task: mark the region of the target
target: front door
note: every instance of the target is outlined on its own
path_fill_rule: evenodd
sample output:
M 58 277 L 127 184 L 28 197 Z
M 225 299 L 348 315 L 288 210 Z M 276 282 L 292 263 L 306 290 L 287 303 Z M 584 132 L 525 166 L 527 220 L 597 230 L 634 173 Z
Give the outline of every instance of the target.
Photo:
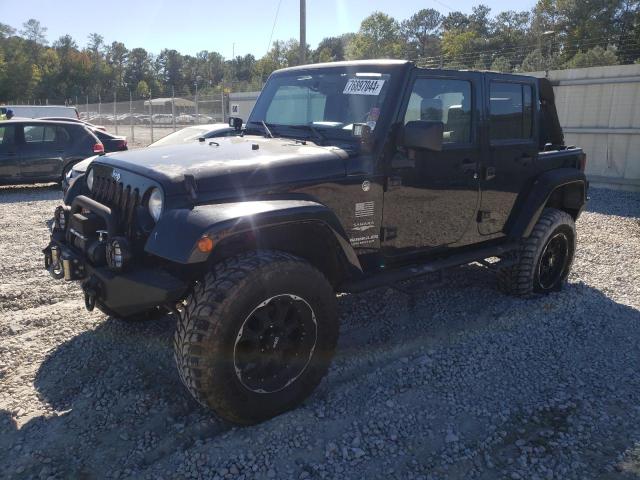
M 25 124 L 23 128 L 25 144 L 21 152 L 21 176 L 26 180 L 34 179 L 49 180 L 56 180 L 60 178 L 64 152 L 64 140 L 57 135 L 57 129 L 64 131 L 64 129 L 58 128 L 54 125 L 34 124 L 33 125 Z
M 389 169 L 388 183 L 384 198 L 383 224 L 384 228 L 383 247 L 387 255 L 400 255 L 447 246 L 460 241 L 476 220 L 479 197 L 479 184 L 480 152 L 476 125 L 479 112 L 476 102 L 480 95 L 480 76 L 471 72 L 454 78 L 444 76 L 418 75 L 414 78 L 399 120 L 404 125 L 411 121 L 420 120 L 444 123 L 443 151 L 397 147 L 388 161 Z
M 0 182 L 12 182 L 17 180 L 20 176 L 20 171 L 19 148 L 18 139 L 16 133 L 17 127 L 11 124 L 0 125 Z

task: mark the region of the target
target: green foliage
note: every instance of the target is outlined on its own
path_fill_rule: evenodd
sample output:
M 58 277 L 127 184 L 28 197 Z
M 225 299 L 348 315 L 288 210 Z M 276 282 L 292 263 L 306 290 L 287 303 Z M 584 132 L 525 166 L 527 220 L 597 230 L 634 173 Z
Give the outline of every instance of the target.
M 362 21 L 359 32 L 355 36 L 349 43 L 347 47 L 347 59 L 384 58 L 400 58 L 403 51 L 400 32 L 400 27 L 397 21 L 391 17 L 381 12 L 375 12 Z
M 332 62 L 346 59 L 405 58 L 430 67 L 490 69 L 505 72 L 521 72 L 603 65 L 638 63 L 640 59 L 640 1 L 627 0 L 539 0 L 531 11 L 506 11 L 493 14 L 486 5 L 477 5 L 469 14 L 454 10 L 444 15 L 432 8 L 422 9 L 401 22 L 384 13 L 375 12 L 363 20 L 357 32 L 323 39 L 314 51 L 305 45 L 307 62 Z M 30 19 L 18 29 L 0 22 L 0 103 L 48 99 L 52 102 L 63 102 L 78 97 L 79 101 L 111 100 L 115 91 L 119 98 L 128 99 L 130 91 L 136 97 L 183 95 L 218 93 L 225 90 L 258 90 L 274 70 L 300 64 L 299 42 L 295 39 L 274 41 L 266 54 L 260 58 L 248 55 L 227 59 L 217 52 L 203 50 L 195 55 L 184 55 L 169 47 L 155 55 L 142 48 L 129 48 L 121 42 L 106 44 L 103 37 L 96 33 L 89 35 L 85 47 L 80 47 L 70 35 L 64 35 L 49 45 L 46 27 L 35 19 Z
M 579 52 L 565 64 L 567 68 L 580 68 L 596 66 L 600 66 L 615 65 L 619 63 L 616 53 L 616 49 L 609 47 L 605 49 L 599 46 L 597 46 L 584 52 Z

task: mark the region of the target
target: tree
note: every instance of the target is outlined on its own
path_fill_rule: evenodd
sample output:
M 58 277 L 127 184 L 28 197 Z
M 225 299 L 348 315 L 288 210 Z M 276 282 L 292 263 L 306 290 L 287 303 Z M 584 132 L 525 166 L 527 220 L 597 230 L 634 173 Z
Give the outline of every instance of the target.
M 126 87 L 130 90 L 136 89 L 140 82 L 144 81 L 148 88 L 148 84 L 145 80 L 151 76 L 151 71 L 149 61 L 149 56 L 146 50 L 142 48 L 134 48 L 129 52 L 127 65 L 124 72 L 124 76 L 123 80 Z
M 150 91 L 148 84 L 143 80 L 142 80 L 137 83 L 136 90 L 135 90 L 137 97 L 142 98 L 148 98 L 151 92 Z
M 344 36 L 340 37 L 327 37 L 322 40 L 312 54 L 311 58 L 316 63 L 330 62 L 337 61 L 341 61 L 345 59 L 346 40 Z
M 107 49 L 106 61 L 109 66 L 112 73 L 112 82 L 116 88 L 120 87 L 124 85 L 124 74 L 128 58 L 128 51 L 124 44 L 120 42 L 113 42 Z
M 407 20 L 403 21 L 401 25 L 401 30 L 405 45 L 405 56 L 411 60 L 423 59 L 429 56 L 435 56 L 439 54 L 440 47 L 439 32 L 443 17 L 439 12 L 433 9 L 422 9 Z
M 20 31 L 20 34 L 27 40 L 39 45 L 47 45 L 46 34 L 47 28 L 42 26 L 38 20 L 32 18 L 23 24 L 23 30 Z
M 493 61 L 490 68 L 493 71 L 501 72 L 506 73 L 510 73 L 512 68 L 509 59 L 503 56 L 497 56 Z
M 4 24 L 0 22 L 0 39 L 3 39 L 14 35 L 16 31 L 14 28 L 8 25 Z
M 543 54 L 540 49 L 534 49 L 523 60 L 520 70 L 524 72 L 530 72 L 547 70 L 559 68 L 561 65 L 561 61 L 558 54 L 550 53 L 552 54 Z
M 169 95 L 174 91 L 181 91 L 185 83 L 184 72 L 183 74 L 184 58 L 180 53 L 173 49 L 163 49 L 160 53 L 156 60 L 155 65 L 161 81 L 164 86 L 164 94 Z
M 463 31 L 454 30 L 444 32 L 442 39 L 442 51 L 447 62 L 451 66 L 462 66 L 473 65 L 476 55 L 473 53 L 476 48 L 479 38 L 477 34 L 473 31 Z
M 393 58 L 399 58 L 402 54 L 402 44 L 400 32 L 400 27 L 397 21 L 391 17 L 381 12 L 375 12 L 362 21 L 359 31 L 347 47 L 347 58 L 352 59 Z
M 579 52 L 565 64 L 567 68 L 580 68 L 598 66 L 616 65 L 619 63 L 615 48 L 609 47 L 605 49 L 599 46 L 597 46 L 584 52 Z

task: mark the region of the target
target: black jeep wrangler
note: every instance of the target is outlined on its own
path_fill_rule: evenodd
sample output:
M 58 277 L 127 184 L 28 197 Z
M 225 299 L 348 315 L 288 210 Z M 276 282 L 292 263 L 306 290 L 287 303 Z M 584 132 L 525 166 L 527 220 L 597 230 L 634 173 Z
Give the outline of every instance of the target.
M 129 320 L 163 307 L 178 314 L 174 353 L 180 377 L 195 399 L 230 421 L 249 424 L 265 420 L 297 405 L 311 393 L 328 370 L 339 332 L 336 292 L 358 292 L 460 264 L 479 262 L 496 270 L 500 289 L 519 297 L 558 290 L 567 279 L 576 247 L 575 222 L 586 203 L 585 154 L 578 148 L 565 146 L 549 81 L 525 76 L 423 69 L 409 62 L 380 60 L 303 66 L 274 72 L 265 86 L 243 130 L 241 119 L 230 119 L 239 135 L 196 143 L 118 153 L 96 159 L 73 186 L 55 215 L 50 244 L 44 249 L 45 265 L 54 277 L 81 281 L 87 308 Z

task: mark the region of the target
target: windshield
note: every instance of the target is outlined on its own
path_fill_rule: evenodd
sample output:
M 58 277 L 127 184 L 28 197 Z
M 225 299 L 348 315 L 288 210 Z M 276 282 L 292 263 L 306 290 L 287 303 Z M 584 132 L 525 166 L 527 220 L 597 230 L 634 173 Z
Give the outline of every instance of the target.
M 188 127 L 170 134 L 148 146 L 161 146 L 174 145 L 193 141 L 209 132 L 211 129 L 207 127 Z
M 352 134 L 354 123 L 365 123 L 375 130 L 390 84 L 391 74 L 372 71 L 361 72 L 331 71 L 324 70 L 316 72 L 293 72 L 274 76 L 269 80 L 255 106 L 247 124 L 248 130 L 259 130 L 264 133 L 263 121 L 274 135 L 312 138 L 320 140 L 335 139 L 349 140 L 353 138 Z

